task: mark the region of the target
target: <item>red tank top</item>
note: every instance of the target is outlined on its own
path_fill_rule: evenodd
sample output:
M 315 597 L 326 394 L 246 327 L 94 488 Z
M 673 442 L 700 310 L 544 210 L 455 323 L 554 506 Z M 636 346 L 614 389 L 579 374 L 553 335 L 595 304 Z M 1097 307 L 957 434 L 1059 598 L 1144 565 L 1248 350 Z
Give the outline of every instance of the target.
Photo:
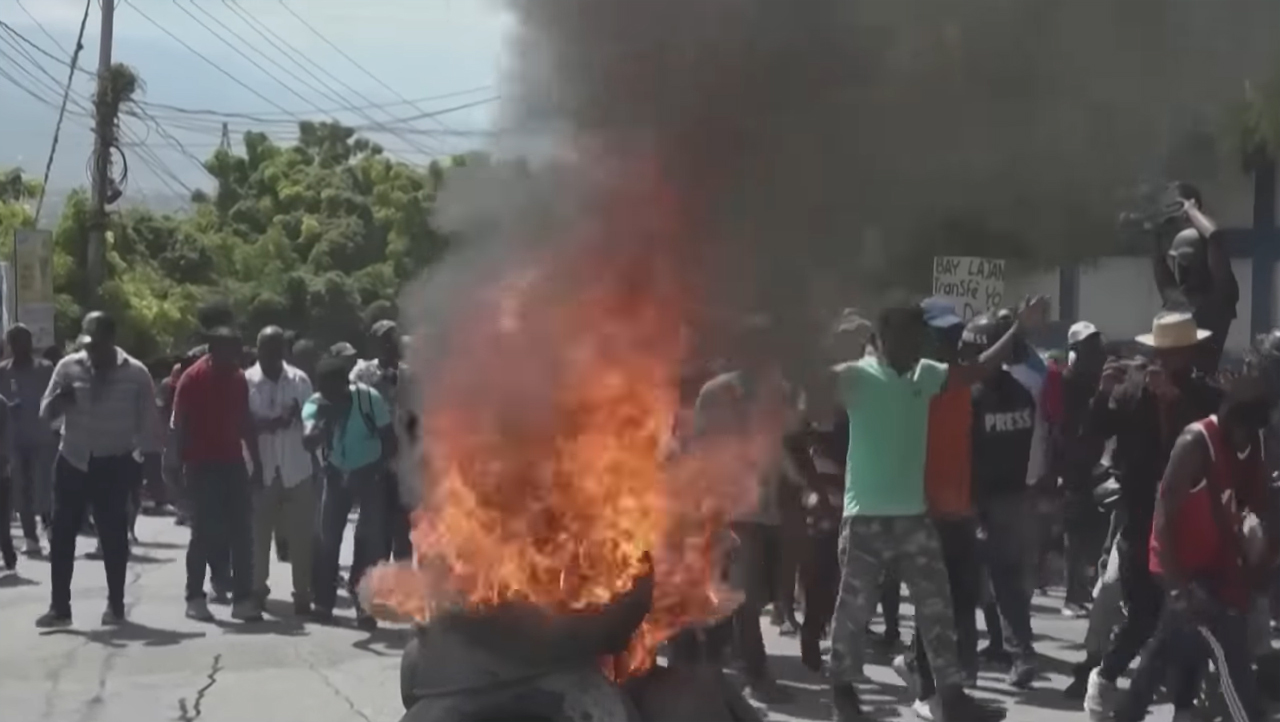
M 1240 557 L 1243 547 L 1238 533 L 1243 521 L 1240 500 L 1254 498 L 1249 487 L 1261 479 L 1262 467 L 1261 438 L 1242 456 L 1228 443 L 1214 415 L 1188 426 L 1202 434 L 1210 450 L 1210 467 L 1207 477 L 1192 488 L 1174 519 L 1169 520 L 1174 539 L 1174 554 L 1187 577 L 1207 585 L 1221 601 L 1241 610 L 1248 610 L 1251 600 L 1250 587 Z M 1228 521 L 1237 534 L 1235 538 L 1228 537 L 1216 518 L 1210 493 L 1217 495 Z M 1149 569 L 1156 574 L 1162 573 L 1159 559 L 1160 545 L 1153 528 L 1149 550 Z

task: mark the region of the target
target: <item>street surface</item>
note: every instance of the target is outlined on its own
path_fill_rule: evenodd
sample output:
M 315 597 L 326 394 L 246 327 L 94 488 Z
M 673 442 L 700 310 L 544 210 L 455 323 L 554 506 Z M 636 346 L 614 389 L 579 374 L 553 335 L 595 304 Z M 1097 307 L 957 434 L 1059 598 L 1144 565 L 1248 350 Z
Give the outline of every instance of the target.
M 278 720 L 282 722 L 396 722 L 404 712 L 399 700 L 398 667 L 405 629 L 384 628 L 371 635 L 353 629 L 349 607 L 337 611 L 345 626 L 331 627 L 299 623 L 290 617 L 288 567 L 273 560 L 273 597 L 266 622 L 247 625 L 229 621 L 227 607 L 212 607 L 219 621 L 204 625 L 183 617 L 184 553 L 188 532 L 167 518 L 141 518 L 126 598 L 131 624 L 114 630 L 97 625 L 106 601 L 101 562 L 78 558 L 73 585 L 75 625 L 69 629 L 40 632 L 32 623 L 49 605 L 49 566 L 45 560 L 21 559 L 18 576 L 0 577 L 0 721 L 115 722 L 236 722 Z M 1081 722 L 1085 717 L 1078 704 L 1061 697 L 1070 663 L 1079 658 L 1085 622 L 1061 618 L 1056 600 L 1040 599 L 1035 624 L 1046 677 L 1030 692 L 1015 692 L 1003 683 L 1003 675 L 984 671 L 978 695 L 1007 702 L 1010 722 Z M 779 637 L 772 625 L 764 625 L 775 675 L 797 694 L 797 702 L 771 710 L 770 720 L 827 720 L 829 708 L 821 680 L 800 666 L 797 641 Z M 873 683 L 863 687 L 864 700 L 883 720 L 913 720 L 904 689 L 883 659 L 867 669 Z M 1169 722 L 1171 709 L 1161 705 L 1148 720 Z M 93 549 L 94 540 L 81 537 L 80 555 Z

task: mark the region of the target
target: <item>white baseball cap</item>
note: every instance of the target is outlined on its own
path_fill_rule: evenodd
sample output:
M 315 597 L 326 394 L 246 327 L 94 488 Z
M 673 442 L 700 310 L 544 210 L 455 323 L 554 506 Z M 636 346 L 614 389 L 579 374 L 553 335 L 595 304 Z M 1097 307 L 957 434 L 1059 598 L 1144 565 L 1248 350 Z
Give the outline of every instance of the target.
M 1070 326 L 1067 336 L 1067 342 L 1069 346 L 1077 344 L 1091 336 L 1101 334 L 1095 325 L 1087 321 L 1079 321 Z

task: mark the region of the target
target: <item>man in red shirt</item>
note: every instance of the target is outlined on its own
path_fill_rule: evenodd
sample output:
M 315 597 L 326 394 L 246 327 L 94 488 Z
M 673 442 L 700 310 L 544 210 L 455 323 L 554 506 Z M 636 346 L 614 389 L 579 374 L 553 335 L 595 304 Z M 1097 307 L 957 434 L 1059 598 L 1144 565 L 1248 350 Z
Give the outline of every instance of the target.
M 173 405 L 173 430 L 188 489 L 191 535 L 187 555 L 186 616 L 205 622 L 213 619 L 205 600 L 204 584 L 206 565 L 219 548 L 230 550 L 233 606 L 232 617 L 244 621 L 259 621 L 262 615 L 253 599 L 252 542 L 252 491 L 262 485 L 262 466 L 248 402 L 248 386 L 239 364 L 242 348 L 239 336 L 229 327 L 220 327 L 206 333 L 209 353 L 188 369 L 177 383 Z M 244 463 L 246 449 L 254 470 L 251 476 Z
M 1253 374 L 1235 380 L 1218 414 L 1189 425 L 1178 438 L 1159 488 L 1149 554 L 1149 569 L 1163 584 L 1167 596 L 1156 631 L 1146 646 L 1127 695 L 1115 718 L 1121 722 L 1144 719 L 1156 685 L 1169 678 L 1177 681 L 1172 691 L 1176 714 L 1192 707 L 1204 661 L 1211 658 L 1220 675 L 1221 693 L 1233 722 L 1264 718 L 1252 669 L 1253 657 L 1249 641 L 1248 614 L 1258 582 L 1267 580 L 1275 555 L 1276 528 L 1266 486 L 1261 433 L 1268 423 L 1275 402 L 1268 382 Z M 1265 554 L 1250 554 L 1243 541 L 1244 509 L 1257 515 L 1272 546 Z

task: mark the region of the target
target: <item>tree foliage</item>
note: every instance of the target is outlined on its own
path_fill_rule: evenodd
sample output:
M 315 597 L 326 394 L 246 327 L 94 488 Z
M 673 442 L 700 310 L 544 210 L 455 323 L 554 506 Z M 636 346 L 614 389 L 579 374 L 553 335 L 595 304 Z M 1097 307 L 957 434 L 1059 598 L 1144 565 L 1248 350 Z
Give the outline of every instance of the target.
M 220 148 L 203 164 L 217 185 L 209 192 L 194 192 L 191 209 L 179 214 L 160 214 L 144 207 L 126 207 L 110 214 L 108 237 L 108 280 L 101 291 L 102 304 L 121 318 L 121 344 L 144 356 L 183 350 L 192 342 L 198 307 L 215 300 L 227 301 L 234 308 L 247 338 L 265 324 L 278 324 L 326 344 L 342 340 L 358 340 L 369 322 L 396 316 L 399 289 L 444 253 L 450 241 L 431 222 L 436 195 L 448 168 L 476 162 L 479 157 L 458 156 L 422 169 L 388 157 L 381 147 L 340 124 L 303 122 L 295 145 L 278 145 L 263 133 L 246 132 L 241 154 Z M 68 197 L 54 232 L 59 339 L 73 339 L 87 298 L 84 273 L 91 201 L 82 189 Z M 31 222 L 27 199 L 35 189 L 19 171 L 0 174 L 0 221 L 6 233 Z

